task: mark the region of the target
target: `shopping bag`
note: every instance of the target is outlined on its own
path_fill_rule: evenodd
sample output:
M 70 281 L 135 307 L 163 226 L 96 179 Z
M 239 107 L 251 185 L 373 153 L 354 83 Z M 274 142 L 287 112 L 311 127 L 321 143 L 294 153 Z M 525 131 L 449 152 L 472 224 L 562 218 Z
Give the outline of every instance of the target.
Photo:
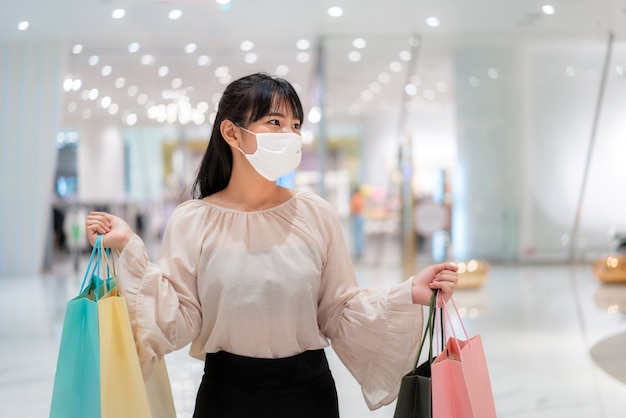
M 102 255 L 113 277 L 112 287 L 103 284 L 107 291 L 98 304 L 98 312 L 100 343 L 100 378 L 102 418 L 176 418 L 176 416 L 164 358 L 157 363 L 153 373 L 146 383 L 143 379 L 126 303 L 118 288 L 114 257 L 103 250 Z
M 413 370 L 402 378 L 399 392 L 394 413 L 394 418 L 431 418 L 431 413 L 432 386 L 431 377 L 431 364 L 434 359 L 433 353 L 434 325 L 435 327 L 437 309 L 435 304 L 437 291 L 435 290 L 431 296 L 428 319 L 422 338 L 420 347 Z M 420 358 L 424 344 L 428 338 L 429 344 L 429 349 L 428 358 L 419 365 Z
M 154 366 L 151 376 L 145 382 L 152 418 L 176 418 L 176 413 L 171 388 L 170 381 L 165 359 L 161 358 Z
M 451 300 L 465 334 L 466 340 L 457 339 L 446 307 L 443 309 L 448 327 L 443 327 L 447 332 L 448 328 L 453 334 L 447 341 L 444 349 L 431 364 L 432 380 L 432 418 L 496 418 L 496 413 L 493 395 L 481 337 L 477 336 L 469 338 L 453 300 Z M 440 306 L 445 306 L 442 298 Z
M 78 295 L 67 303 L 61 337 L 54 382 L 50 412 L 50 418 L 100 418 L 100 365 L 99 360 L 100 354 L 98 328 L 98 277 L 93 273 L 98 269 L 100 249 L 99 240 L 93 249 Z

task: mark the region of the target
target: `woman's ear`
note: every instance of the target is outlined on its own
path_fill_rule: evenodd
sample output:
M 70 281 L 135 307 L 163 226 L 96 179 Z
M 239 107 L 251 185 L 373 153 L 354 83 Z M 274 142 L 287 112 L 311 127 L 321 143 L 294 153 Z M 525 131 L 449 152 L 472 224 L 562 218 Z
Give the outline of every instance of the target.
M 239 142 L 241 138 L 240 135 L 240 129 L 231 121 L 226 119 L 221 122 L 220 127 L 220 131 L 224 139 L 230 146 L 236 148 L 241 146 Z

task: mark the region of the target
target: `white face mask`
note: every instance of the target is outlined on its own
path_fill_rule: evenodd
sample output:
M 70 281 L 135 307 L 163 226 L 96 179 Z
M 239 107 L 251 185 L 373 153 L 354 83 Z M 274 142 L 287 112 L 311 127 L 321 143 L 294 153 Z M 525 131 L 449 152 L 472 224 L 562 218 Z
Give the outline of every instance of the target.
M 253 154 L 246 154 L 241 148 L 237 148 L 248 160 L 258 173 L 270 181 L 275 181 L 280 177 L 287 174 L 296 168 L 300 164 L 301 158 L 301 150 L 303 141 L 301 136 L 293 132 L 283 133 L 255 133 L 243 128 L 242 129 L 256 136 L 257 148 Z

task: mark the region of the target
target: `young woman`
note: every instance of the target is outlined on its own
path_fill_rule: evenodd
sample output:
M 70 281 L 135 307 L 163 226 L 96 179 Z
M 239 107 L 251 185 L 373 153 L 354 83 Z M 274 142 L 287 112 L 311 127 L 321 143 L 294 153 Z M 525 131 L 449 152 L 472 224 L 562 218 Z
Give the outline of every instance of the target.
M 432 289 L 441 289 L 448 298 L 458 283 L 455 265 L 435 264 L 390 289 L 359 289 L 337 214 L 331 205 L 313 193 L 277 187 L 276 179 L 297 167 L 301 159 L 303 109 L 297 93 L 287 81 L 264 74 L 253 74 L 232 82 L 223 93 L 209 143 L 194 184 L 193 198 L 179 205 L 169 219 L 163 239 L 159 265 L 149 262 L 143 242 L 122 219 L 104 212 L 90 212 L 85 225 L 91 244 L 102 233 L 105 246 L 122 251 L 119 261 L 120 288 L 126 298 L 144 375 L 150 375 L 153 362 L 191 342 L 190 355 L 205 362 L 205 373 L 198 392 L 194 417 L 338 418 L 337 390 L 323 351 L 329 344 L 361 385 L 367 404 L 372 410 L 395 400 L 402 376 L 412 367 L 422 328 L 422 305 L 428 305 Z

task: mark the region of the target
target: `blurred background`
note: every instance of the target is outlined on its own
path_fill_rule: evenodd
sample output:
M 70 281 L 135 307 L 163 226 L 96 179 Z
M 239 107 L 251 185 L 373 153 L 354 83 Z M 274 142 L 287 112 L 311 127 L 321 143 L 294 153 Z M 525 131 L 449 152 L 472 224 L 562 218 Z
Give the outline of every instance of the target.
M 625 290 L 614 282 L 626 281 L 623 253 L 626 241 L 626 0 L 229 0 L 2 0 L 0 7 L 0 293 L 6 301 L 28 299 L 29 288 L 15 287 L 19 281 L 39 285 L 46 274 L 68 277 L 79 272 L 90 249 L 82 229 L 89 210 L 104 209 L 126 218 L 146 242 L 152 256 L 158 255 L 159 241 L 170 211 L 186 198 L 210 133 L 220 94 L 231 80 L 259 71 L 286 78 L 297 88 L 305 109 L 303 162 L 289 181 L 290 187 L 311 189 L 333 203 L 342 220 L 359 276 L 365 286 L 395 283 L 427 263 L 452 259 L 479 278 L 467 285 L 484 293 L 459 293 L 460 304 L 485 317 L 487 301 L 516 304 L 547 302 L 546 292 L 558 298 L 566 288 L 576 305 L 568 317 L 581 319 L 573 327 L 576 336 L 593 328 L 584 312 L 609 328 L 582 339 L 585 357 L 595 342 L 624 328 Z M 530 401 L 503 402 L 511 392 L 496 391 L 501 416 L 549 416 L 546 408 L 534 415 L 518 405 L 547 405 L 540 395 Z M 605 403 L 582 416 L 613 417 Z M 477 322 L 474 329 L 483 332 L 500 328 Z M 625 394 L 622 384 L 611 395 L 611 406 L 620 403 L 614 393 Z M 508 374 L 496 372 L 495 380 L 503 386 Z M 625 356 L 617 350 L 609 351 L 611 360 Z M 64 296 L 55 314 L 62 318 Z M 617 378 L 626 380 L 626 364 Z
M 0 7 L 0 75 L 2 80 L 0 178 L 0 274 L 34 273 L 51 263 L 50 250 L 64 249 L 75 238 L 60 227 L 78 212 L 100 206 L 128 214 L 147 236 L 158 235 L 170 207 L 183 199 L 206 145 L 219 96 L 229 81 L 259 70 L 289 79 L 299 91 L 306 110 L 304 160 L 295 177 L 296 186 L 312 188 L 335 204 L 341 216 L 349 216 L 349 195 L 356 186 L 365 194 L 365 232 L 416 233 L 419 251 L 431 252 L 433 232 L 444 231 L 437 253 L 445 251 L 457 258 L 477 257 L 507 261 L 560 261 L 591 259 L 614 248 L 618 234 L 626 234 L 626 197 L 618 179 L 626 178 L 626 99 L 626 0 L 511 1 L 494 0 L 386 1 L 259 1 L 249 0 L 21 1 L 5 0 Z

